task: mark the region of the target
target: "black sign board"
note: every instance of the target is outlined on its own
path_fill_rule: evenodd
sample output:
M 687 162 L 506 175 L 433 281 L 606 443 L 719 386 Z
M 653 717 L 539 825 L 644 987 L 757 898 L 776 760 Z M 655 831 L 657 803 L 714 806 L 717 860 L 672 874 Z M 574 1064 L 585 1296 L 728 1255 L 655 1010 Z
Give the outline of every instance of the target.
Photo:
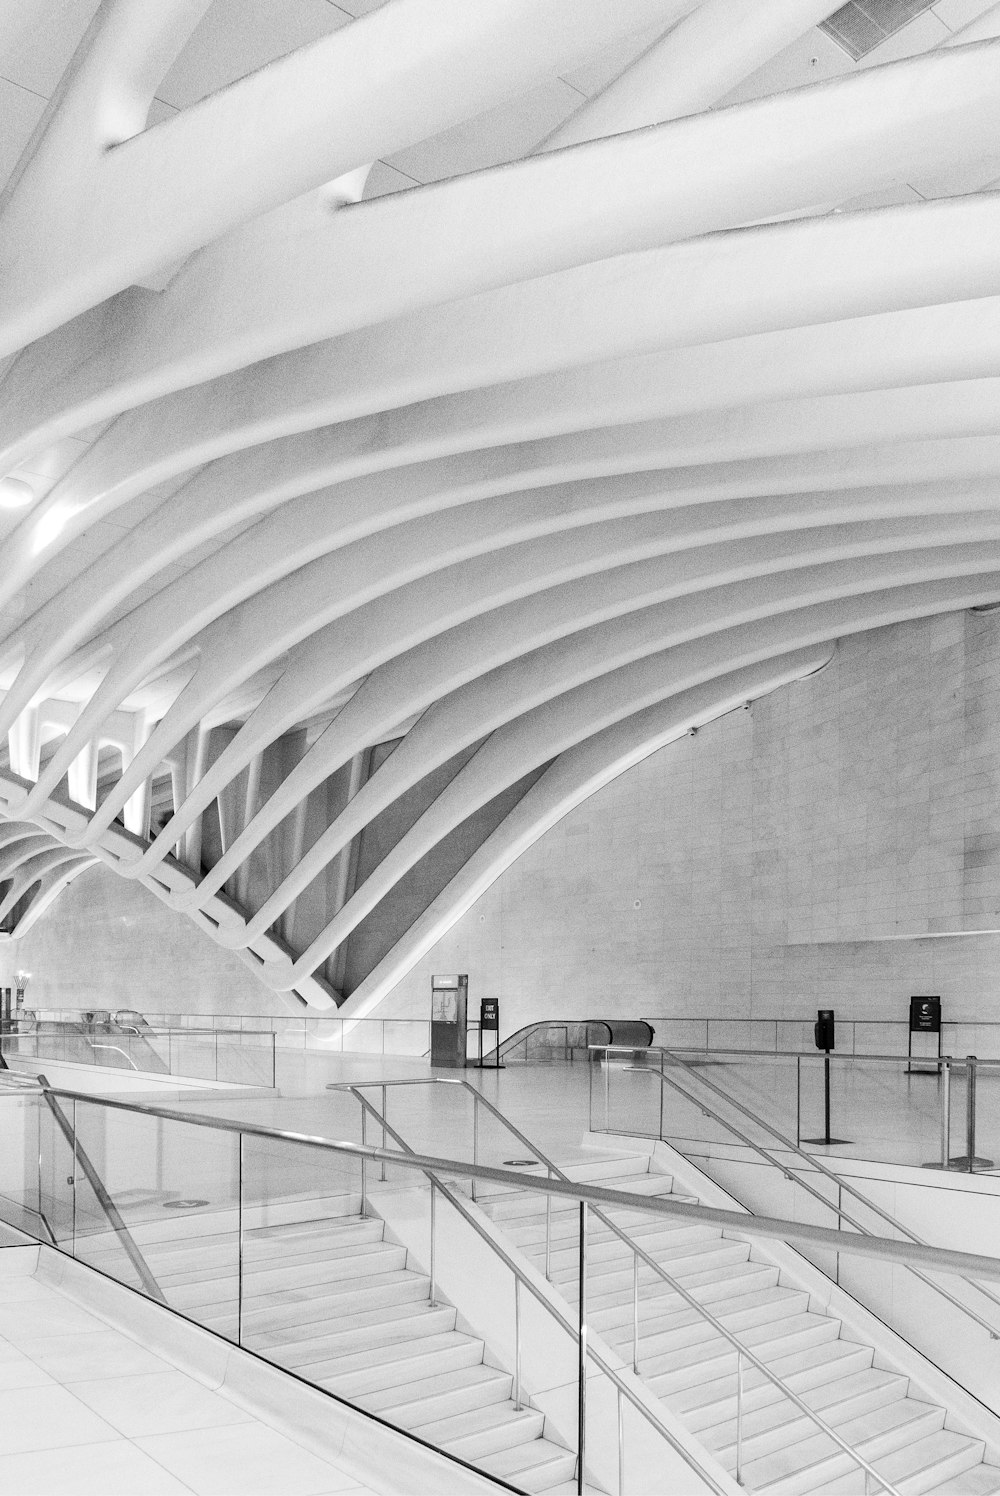
M 481 999 L 480 1027 L 485 1030 L 499 1030 L 499 1004 L 498 999 Z
M 814 1039 L 817 1048 L 828 1052 L 835 1048 L 835 1033 L 834 1010 L 822 1010 L 818 1010 L 817 1022 L 814 1027 Z
M 909 1029 L 911 1033 L 941 1033 L 941 996 L 910 996 Z

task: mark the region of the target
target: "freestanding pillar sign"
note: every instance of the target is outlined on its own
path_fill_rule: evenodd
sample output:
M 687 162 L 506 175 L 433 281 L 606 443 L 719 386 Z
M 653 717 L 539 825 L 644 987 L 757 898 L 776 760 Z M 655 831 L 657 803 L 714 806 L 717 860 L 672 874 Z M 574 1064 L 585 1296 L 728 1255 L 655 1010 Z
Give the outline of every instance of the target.
M 941 997 L 936 995 L 926 996 L 911 996 L 909 1002 L 908 1064 L 907 1074 L 928 1074 L 937 1076 L 941 1074 Z M 931 1045 L 920 1041 L 914 1052 L 914 1034 L 926 1034 L 937 1037 L 931 1040 Z M 912 1061 L 933 1058 L 934 1065 L 915 1067 Z
M 432 976 L 431 1066 L 465 1068 L 467 1063 L 467 1010 L 468 974 Z
M 490 1068 L 505 1068 L 500 1062 L 499 1039 L 499 999 L 481 999 L 479 1034 L 479 1068 L 484 1068 L 484 1034 L 491 1031 L 495 1036 L 494 1063 Z

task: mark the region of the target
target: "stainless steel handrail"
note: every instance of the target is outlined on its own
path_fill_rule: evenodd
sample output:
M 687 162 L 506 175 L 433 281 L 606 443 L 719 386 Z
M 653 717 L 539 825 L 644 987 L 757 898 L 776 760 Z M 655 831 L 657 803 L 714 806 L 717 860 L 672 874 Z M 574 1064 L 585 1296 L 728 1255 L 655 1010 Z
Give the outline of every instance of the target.
M 774 1372 L 739 1340 L 701 1301 L 691 1294 L 654 1258 L 640 1246 L 615 1222 L 596 1205 L 591 1204 L 590 1208 L 597 1219 L 632 1252 L 636 1263 L 640 1260 L 706 1321 L 736 1350 L 738 1375 L 742 1381 L 742 1363 L 744 1358 L 768 1381 L 786 1397 L 825 1435 L 864 1470 L 865 1474 L 874 1478 L 890 1496 L 900 1496 L 895 1487 L 890 1483 Z M 560 1182 L 569 1183 L 568 1177 L 523 1133 L 466 1081 L 456 1078 L 450 1083 L 462 1085 L 526 1146 L 530 1148 Z M 384 1135 L 387 1128 L 404 1149 L 408 1147 L 361 1092 L 360 1085 L 351 1085 L 347 1088 L 381 1124 Z M 581 1276 L 580 1291 L 582 1340 L 584 1319 L 582 1310 L 585 1283 Z M 438 1077 L 429 1077 L 425 1082 L 416 1077 L 417 1083 L 438 1084 Z M 547 1221 L 546 1264 L 548 1269 L 549 1224 Z M 634 1276 L 636 1300 L 638 1296 L 638 1275 L 635 1271 Z M 635 1369 L 637 1352 L 634 1347 L 633 1365 Z M 637 1301 L 633 1312 L 638 1315 Z
M 65 1116 L 44 1076 L 38 1075 L 38 1083 L 47 1106 L 73 1152 L 74 1162 L 73 1184 L 75 1189 L 75 1164 L 78 1162 L 100 1205 L 134 1267 L 146 1292 L 160 1303 L 166 1304 L 166 1298 L 92 1162 L 80 1143 L 75 1128 Z
M 568 1199 L 644 1211 L 650 1215 L 676 1216 L 701 1221 L 744 1234 L 785 1241 L 797 1240 L 875 1260 L 920 1263 L 957 1276 L 971 1274 L 1000 1283 L 1000 1258 L 936 1247 L 897 1242 L 877 1236 L 862 1237 L 780 1217 L 771 1217 L 707 1206 L 660 1196 L 642 1196 L 567 1180 L 549 1180 L 508 1168 L 474 1164 L 437 1155 L 401 1155 L 396 1151 L 228 1118 L 49 1086 L 52 1096 L 225 1132 L 299 1144 L 372 1161 L 456 1173 L 486 1181 L 514 1185 Z
M 742 1114 L 805 1162 L 809 1169 L 829 1179 L 838 1188 L 838 1196 L 845 1192 L 913 1243 L 927 1246 L 922 1238 L 813 1155 L 808 1154 L 771 1124 L 699 1073 L 673 1052 L 659 1045 L 658 1051 L 679 1066 L 697 1082 L 722 1097 L 726 1104 Z M 796 1183 L 840 1218 L 845 1219 L 863 1235 L 872 1235 L 871 1231 L 843 1210 L 841 1200 L 835 1205 L 792 1170 L 773 1157 L 767 1149 L 744 1133 L 733 1123 L 665 1074 L 663 1070 L 645 1066 L 631 1066 L 630 1070 L 659 1078 L 662 1085 L 668 1085 L 754 1151 L 760 1157 L 778 1169 L 789 1182 Z M 912 1264 L 906 1264 L 918 1279 L 972 1319 L 995 1340 L 1000 1338 L 1000 1330 Z M 1000 1299 L 981 1284 L 962 1277 L 965 1283 L 999 1308 Z M 614 1052 L 614 1046 L 602 1047 L 601 1052 Z
M 440 1179 L 436 1171 L 422 1167 L 423 1172 L 430 1181 L 433 1194 L 435 1187 L 511 1271 L 517 1284 L 523 1285 L 561 1327 L 574 1339 L 578 1339 L 578 1328 L 537 1287 L 523 1269 L 483 1227 L 471 1213 L 465 1202 Z M 709 1472 L 703 1469 L 651 1409 L 647 1408 L 616 1370 L 586 1339 L 585 1334 L 581 1355 L 590 1358 L 612 1382 L 616 1388 L 685 1461 L 719 1496 L 725 1496 L 725 1488 L 716 1482 Z M 360 1104 L 396 1142 L 407 1158 L 415 1160 L 417 1156 L 396 1130 L 392 1127 L 358 1088 L 348 1087 Z M 515 1380 L 518 1402 L 520 1398 L 520 1347 L 518 1335 L 515 1347 Z M 433 1298 L 435 1276 L 433 1267 L 434 1229 L 432 1213 L 431 1240 L 431 1290 Z M 579 1457 L 581 1469 L 579 1490 L 582 1490 L 584 1451 L 582 1446 Z

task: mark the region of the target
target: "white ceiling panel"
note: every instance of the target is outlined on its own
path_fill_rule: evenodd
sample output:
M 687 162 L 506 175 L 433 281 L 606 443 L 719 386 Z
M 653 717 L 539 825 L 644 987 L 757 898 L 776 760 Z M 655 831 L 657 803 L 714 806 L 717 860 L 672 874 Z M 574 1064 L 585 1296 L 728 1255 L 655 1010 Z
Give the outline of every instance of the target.
M 98 8 L 99 0 L 3 0 L 0 4 L 0 75 L 46 97 L 52 93 Z
M 252 6 L 245 0 L 215 0 L 189 42 L 157 90 L 158 98 L 181 109 L 272 61 L 337 30 L 350 23 L 350 17 L 324 0 L 256 0 Z
M 4 79 L 0 79 L 0 182 L 6 182 L 19 160 L 45 108 L 46 102 L 44 98 Z
M 579 92 L 561 79 L 556 78 L 527 94 L 388 158 L 389 163 L 407 175 L 428 182 L 487 168 L 520 158 L 531 152 L 535 145 L 580 107 L 583 101 Z

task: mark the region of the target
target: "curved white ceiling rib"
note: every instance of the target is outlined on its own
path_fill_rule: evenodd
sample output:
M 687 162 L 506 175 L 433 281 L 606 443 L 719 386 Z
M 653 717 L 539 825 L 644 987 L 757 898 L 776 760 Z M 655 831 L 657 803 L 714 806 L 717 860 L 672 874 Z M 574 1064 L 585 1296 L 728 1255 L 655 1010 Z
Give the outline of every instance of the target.
M 1000 194 L 1000 14 L 925 56 L 904 27 L 884 68 L 825 59 L 826 78 L 810 77 L 808 32 L 834 5 L 787 0 L 754 9 L 732 0 L 396 0 L 353 22 L 331 5 L 325 33 L 239 79 L 218 30 L 199 26 L 212 0 L 108 0 L 36 120 L 0 200 L 0 393 L 1 509 L 0 700 L 0 927 L 16 939 L 52 906 L 66 883 L 98 862 L 141 884 L 231 951 L 287 1002 L 369 1009 L 508 863 L 578 800 L 682 731 L 823 666 L 841 635 L 1000 599 Z M 218 81 L 180 110 L 156 96 L 172 66 Z M 365 179 L 384 195 L 353 204 Z

